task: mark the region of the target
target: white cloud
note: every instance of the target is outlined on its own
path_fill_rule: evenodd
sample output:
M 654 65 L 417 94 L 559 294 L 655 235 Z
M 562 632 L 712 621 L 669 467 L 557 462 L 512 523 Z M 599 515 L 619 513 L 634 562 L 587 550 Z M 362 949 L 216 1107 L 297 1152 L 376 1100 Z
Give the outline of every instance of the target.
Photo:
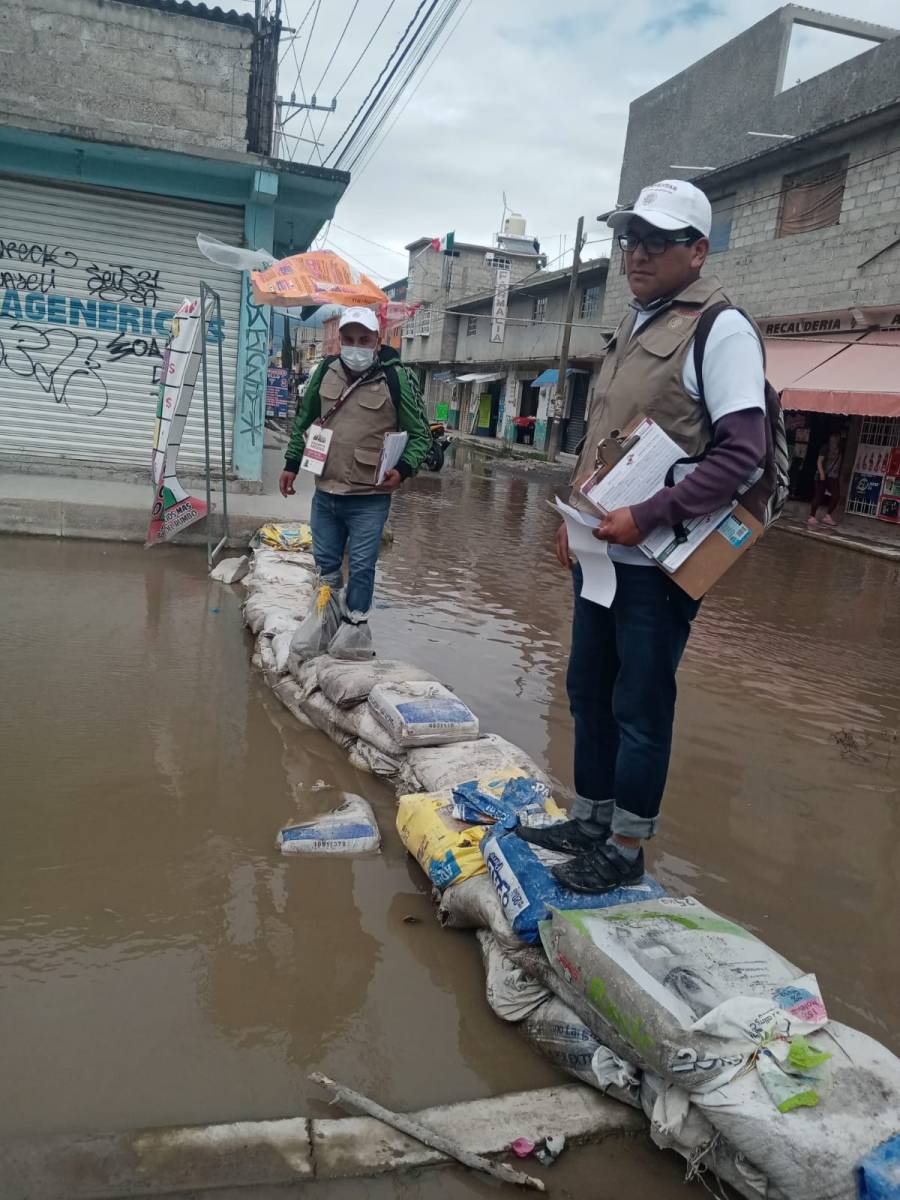
M 630 101 L 686 67 L 772 11 L 774 4 L 752 0 L 634 0 L 626 5 L 605 0 L 562 0 L 553 7 L 542 0 L 473 0 L 466 16 L 371 163 L 355 177 L 334 218 L 343 227 L 401 252 L 395 255 L 333 228 L 333 242 L 386 278 L 405 274 L 403 245 L 417 237 L 455 231 L 459 240 L 490 242 L 501 216 L 503 190 L 511 207 L 522 212 L 552 258 L 559 251 L 561 234 L 571 242 L 578 214 L 585 214 L 592 239 L 606 235 L 593 218 L 615 202 Z M 414 0 L 398 1 L 324 129 L 328 147 L 350 119 L 416 8 Z M 315 86 L 352 9 L 352 0 L 323 0 L 303 74 L 305 87 Z M 387 3 L 362 0 L 317 99 L 327 103 L 376 25 Z M 800 39 L 792 63 L 806 77 L 835 63 L 828 40 L 813 36 Z M 841 0 L 828 6 L 830 10 L 884 25 L 896 20 L 895 0 Z M 280 77 L 281 95 L 288 95 L 297 76 L 292 54 L 288 53 Z M 288 24 L 300 23 L 309 0 L 288 0 Z M 242 0 L 234 0 L 236 8 L 253 7 Z M 297 42 L 301 57 L 306 36 Z

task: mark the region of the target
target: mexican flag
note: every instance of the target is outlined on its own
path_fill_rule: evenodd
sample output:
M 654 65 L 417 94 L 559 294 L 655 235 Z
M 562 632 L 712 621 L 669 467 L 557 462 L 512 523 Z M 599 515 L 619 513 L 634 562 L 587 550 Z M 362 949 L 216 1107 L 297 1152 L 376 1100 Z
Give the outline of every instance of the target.
M 443 238 L 435 238 L 431 239 L 431 247 L 437 252 L 449 252 L 454 249 L 455 239 L 455 231 L 446 233 Z

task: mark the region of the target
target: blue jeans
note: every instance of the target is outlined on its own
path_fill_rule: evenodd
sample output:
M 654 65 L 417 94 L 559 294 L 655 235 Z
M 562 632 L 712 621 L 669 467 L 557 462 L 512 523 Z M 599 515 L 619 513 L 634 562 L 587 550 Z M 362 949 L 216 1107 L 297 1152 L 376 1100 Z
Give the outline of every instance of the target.
M 626 837 L 649 838 L 655 833 L 669 765 L 676 696 L 676 673 L 699 605 L 657 568 L 616 563 L 617 589 L 611 609 L 581 599 L 581 569 L 574 567 L 575 602 L 567 686 L 575 734 L 574 778 L 577 795 L 571 816 L 587 824 L 611 826 L 614 832 Z
M 334 495 L 317 489 L 312 502 L 311 521 L 314 558 L 324 581 L 336 587 L 342 586 L 344 553 L 348 550 L 349 575 L 345 600 L 346 611 L 356 620 L 364 619 L 372 606 L 376 564 L 378 559 L 382 532 L 390 510 L 391 498 L 390 494 Z

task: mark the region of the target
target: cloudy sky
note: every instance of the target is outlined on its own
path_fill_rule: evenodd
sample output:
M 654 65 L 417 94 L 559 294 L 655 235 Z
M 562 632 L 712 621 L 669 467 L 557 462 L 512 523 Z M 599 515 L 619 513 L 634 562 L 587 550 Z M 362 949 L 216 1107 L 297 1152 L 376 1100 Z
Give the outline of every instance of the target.
M 330 228 L 328 245 L 365 266 L 380 283 L 405 275 L 404 244 L 420 236 L 439 236 L 454 229 L 458 240 L 490 243 L 501 218 L 504 191 L 510 208 L 522 213 L 552 260 L 572 241 L 578 214 L 585 213 L 594 254 L 606 249 L 599 241 L 606 233 L 592 218 L 615 203 L 629 102 L 703 56 L 778 7 L 762 0 L 584 0 L 461 0 L 456 15 L 461 18 L 445 45 L 441 38 L 410 87 L 413 96 L 391 129 L 408 92 L 381 129 L 388 134 L 369 162 L 362 158 Z M 298 63 L 305 92 L 318 88 L 318 103 L 329 103 L 383 16 L 391 0 L 357 0 L 345 0 L 286 0 L 285 25 L 303 28 L 293 45 L 285 35 L 279 85 L 283 97 L 297 89 Z M 418 0 L 395 0 L 382 27 L 343 90 L 320 135 L 322 113 L 302 131 L 305 138 L 315 129 L 325 156 L 355 112 L 416 9 Z M 869 46 L 857 40 L 796 28 L 785 78 L 790 83 L 809 77 Z M 882 24 L 898 23 L 896 0 L 832 0 L 827 10 Z M 313 145 L 299 144 L 297 160 L 318 162 Z M 225 7 L 252 10 L 252 0 L 218 0 Z M 338 51 L 328 72 L 322 75 L 336 46 Z M 287 127 L 299 131 L 302 121 L 297 118 Z

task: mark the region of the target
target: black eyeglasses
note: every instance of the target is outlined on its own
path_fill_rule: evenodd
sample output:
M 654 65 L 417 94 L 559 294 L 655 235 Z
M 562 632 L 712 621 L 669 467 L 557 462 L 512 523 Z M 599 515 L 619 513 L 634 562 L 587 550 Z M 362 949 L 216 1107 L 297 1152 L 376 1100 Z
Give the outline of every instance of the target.
M 617 240 L 621 249 L 626 252 L 633 252 L 641 245 L 648 255 L 654 256 L 664 254 L 670 245 L 688 245 L 698 241 L 698 236 L 691 234 L 671 237 L 661 233 L 653 233 L 642 235 L 627 233 L 618 236 Z

